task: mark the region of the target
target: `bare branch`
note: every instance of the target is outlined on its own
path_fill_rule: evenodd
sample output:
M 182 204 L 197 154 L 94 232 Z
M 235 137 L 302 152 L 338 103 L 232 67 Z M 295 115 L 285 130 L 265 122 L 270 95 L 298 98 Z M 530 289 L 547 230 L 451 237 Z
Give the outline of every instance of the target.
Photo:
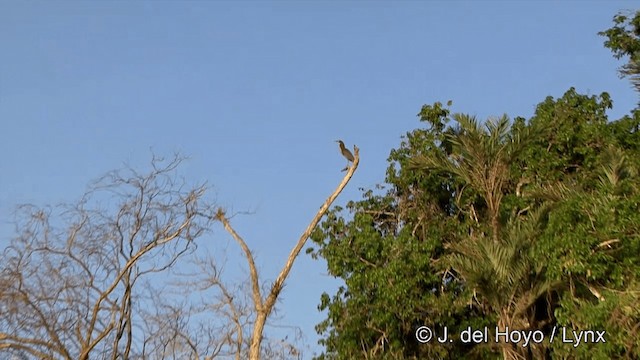
M 196 186 L 187 191 L 181 189 L 184 184 L 176 181 L 174 171 L 183 159 L 177 156 L 165 162 L 154 157 L 151 171 L 145 174 L 129 169 L 110 172 L 94 183 L 78 202 L 53 209 L 22 205 L 16 225 L 16 236 L 0 257 L 0 308 L 4 314 L 0 318 L 0 349 L 18 349 L 39 358 L 51 359 L 130 358 L 144 354 L 147 341 L 141 325 L 145 322 L 140 311 L 138 284 L 143 278 L 170 270 L 182 256 L 195 248 L 194 240 L 203 235 L 210 222 L 196 214 L 207 211 L 208 206 L 202 202 L 205 192 L 205 186 Z

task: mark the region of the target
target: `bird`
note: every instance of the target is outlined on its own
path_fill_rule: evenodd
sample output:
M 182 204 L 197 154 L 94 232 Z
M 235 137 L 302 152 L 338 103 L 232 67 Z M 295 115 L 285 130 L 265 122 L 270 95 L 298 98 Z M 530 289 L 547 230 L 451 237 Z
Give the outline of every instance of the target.
M 343 156 L 348 160 L 347 166 L 348 168 L 349 162 L 354 162 L 354 157 L 350 150 L 347 149 L 344 144 L 343 141 L 339 140 L 336 140 L 337 143 L 339 143 L 340 150 Z

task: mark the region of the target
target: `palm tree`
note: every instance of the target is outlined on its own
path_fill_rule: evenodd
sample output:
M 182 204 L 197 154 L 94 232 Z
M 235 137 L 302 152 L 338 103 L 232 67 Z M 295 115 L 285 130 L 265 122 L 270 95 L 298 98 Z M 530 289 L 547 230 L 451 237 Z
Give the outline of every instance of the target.
M 458 205 L 459 211 L 466 214 L 470 232 L 463 238 L 448 244 L 449 255 L 443 265 L 457 274 L 474 304 L 489 317 L 496 319 L 497 327 L 503 331 L 507 326 L 511 330 L 537 330 L 541 325 L 534 315 L 537 302 L 561 284 L 549 281 L 544 278 L 543 266 L 534 262 L 529 251 L 543 227 L 551 207 L 550 203 L 543 205 L 523 216 L 513 213 L 502 225 L 500 219 L 502 200 L 507 186 L 510 182 L 510 165 L 533 137 L 534 127 L 511 128 L 507 116 L 487 121 L 484 128 L 473 117 L 457 114 L 452 117 L 458 122 L 458 128 L 448 133 L 442 146 L 443 151 L 417 157 L 412 163 L 413 167 L 429 171 L 437 171 L 456 178 L 462 185 L 457 197 L 459 202 L 463 191 L 473 192 L 481 198 L 486 206 L 486 218 L 489 224 L 490 236 L 481 231 L 473 232 L 474 228 L 483 229 L 472 200 L 465 205 Z M 540 345 L 522 347 L 502 341 L 498 345 L 505 359 L 544 358 L 545 349 Z
M 461 180 L 465 186 L 478 192 L 486 204 L 493 240 L 498 244 L 500 227 L 499 217 L 504 188 L 509 179 L 509 166 L 531 138 L 533 129 L 529 127 L 514 129 L 510 128 L 508 117 L 504 116 L 486 122 L 486 129 L 482 127 L 474 117 L 462 114 L 452 115 L 459 125 L 457 129 L 447 134 L 445 148 L 451 148 L 447 153 L 430 153 L 434 155 L 421 155 L 412 160 L 412 167 L 432 171 L 440 171 L 455 176 Z
M 448 246 L 451 253 L 448 257 L 446 263 L 462 279 L 474 302 L 484 313 L 495 318 L 497 327 L 502 331 L 506 329 L 531 331 L 540 330 L 542 326 L 551 320 L 552 314 L 546 313 L 542 319 L 536 309 L 538 304 L 546 305 L 545 296 L 560 289 L 563 283 L 546 279 L 544 265 L 533 260 L 530 251 L 543 228 L 552 205 L 548 203 L 533 211 L 523 218 L 513 218 L 505 226 L 499 244 L 484 236 L 471 236 Z M 502 341 L 498 343 L 504 359 L 544 358 L 545 349 L 544 345 L 531 343 L 527 347 Z

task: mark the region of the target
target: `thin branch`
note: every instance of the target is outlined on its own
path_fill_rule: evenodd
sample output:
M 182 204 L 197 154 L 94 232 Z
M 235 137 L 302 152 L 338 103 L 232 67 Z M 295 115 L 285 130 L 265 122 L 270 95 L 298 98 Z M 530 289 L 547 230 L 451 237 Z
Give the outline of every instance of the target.
M 243 239 L 233 228 L 230 224 L 222 209 L 218 209 L 215 218 L 221 221 L 226 230 L 231 234 L 234 239 L 240 246 L 245 254 L 249 267 L 251 280 L 252 292 L 255 307 L 258 312 L 262 311 L 263 307 L 263 303 L 260 290 L 258 273 L 253 256 L 249 247 Z

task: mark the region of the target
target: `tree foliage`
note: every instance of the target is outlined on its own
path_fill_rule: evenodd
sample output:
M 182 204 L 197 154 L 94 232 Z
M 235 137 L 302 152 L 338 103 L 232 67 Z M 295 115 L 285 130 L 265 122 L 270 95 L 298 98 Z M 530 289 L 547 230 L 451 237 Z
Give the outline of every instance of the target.
M 424 126 L 405 134 L 399 148 L 391 150 L 385 184 L 363 191 L 362 199 L 332 209 L 312 236 L 316 247 L 309 250 L 313 256 L 325 258 L 330 274 L 345 281 L 335 294 L 323 294 L 318 309 L 327 311 L 327 318 L 316 327 L 325 350 L 317 359 L 412 359 L 435 358 L 533 359 L 554 358 L 580 359 L 639 358 L 640 307 L 637 303 L 640 275 L 640 182 L 638 175 L 640 153 L 639 110 L 612 122 L 606 115 L 613 104 L 608 94 L 583 95 L 570 88 L 561 98 L 546 97 L 530 119 L 502 116 L 481 122 L 472 116 L 450 112 L 451 103 L 424 105 L 418 115 Z M 547 341 L 526 346 L 506 341 L 483 343 L 465 343 L 458 335 L 467 328 L 480 329 L 486 326 L 492 332 L 503 329 L 541 332 Z M 618 55 L 638 56 L 638 12 L 634 18 L 616 17 L 614 28 L 602 33 L 611 39 L 605 44 Z M 547 340 L 563 327 L 565 331 L 604 330 L 606 343 L 573 344 Z M 452 341 L 419 343 L 414 332 L 423 324 L 431 327 L 438 336 L 446 326 Z M 624 68 L 631 75 L 633 66 Z
M 611 28 L 599 33 L 599 35 L 606 37 L 605 46 L 611 50 L 617 59 L 628 57 L 628 62 L 620 68 L 620 75 L 629 77 L 636 89 L 640 91 L 640 10 L 633 13 L 619 13 L 613 18 L 614 26 Z

